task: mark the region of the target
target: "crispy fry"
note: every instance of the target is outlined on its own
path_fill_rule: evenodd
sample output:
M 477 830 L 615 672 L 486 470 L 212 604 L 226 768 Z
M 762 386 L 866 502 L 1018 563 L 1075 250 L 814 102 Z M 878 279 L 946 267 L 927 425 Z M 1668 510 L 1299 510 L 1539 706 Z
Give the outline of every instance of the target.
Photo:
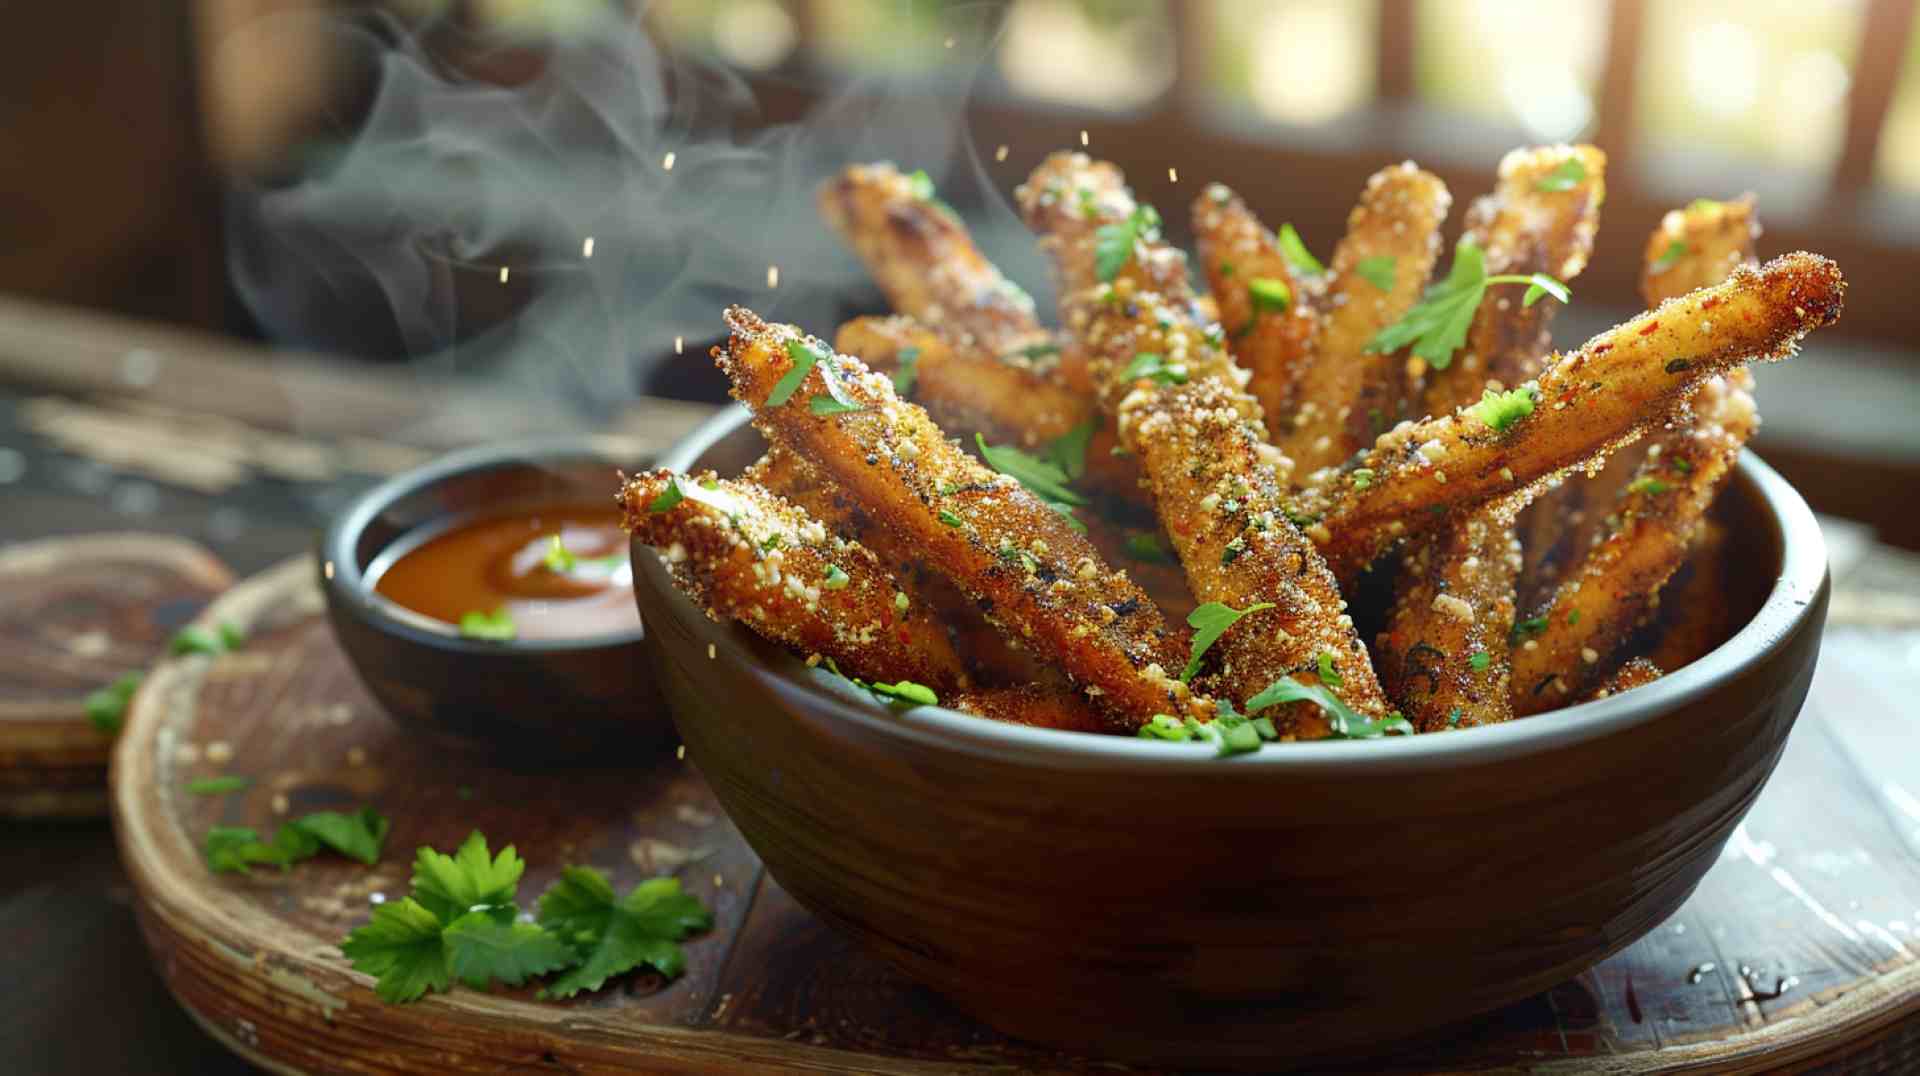
M 1174 557 L 1172 544 L 1157 526 L 1141 529 L 1129 529 L 1092 513 L 1083 513 L 1088 538 L 1108 563 L 1120 567 L 1151 597 L 1172 625 L 1182 624 L 1197 604 L 1190 591 L 1185 576 Z
M 1029 342 L 999 355 L 974 344 L 964 343 L 906 316 L 887 318 L 860 317 L 842 325 L 835 339 L 836 350 L 868 361 L 874 368 L 893 369 L 903 354 L 912 353 L 915 376 L 911 395 L 944 429 L 963 438 L 978 430 L 994 442 L 1034 447 L 1058 438 L 1093 418 L 1092 402 L 1059 380 L 1060 344 L 1042 333 Z
M 1836 265 L 1821 256 L 1797 252 L 1777 258 L 1759 270 L 1738 270 L 1726 283 L 1670 301 L 1590 340 L 1584 347 L 1551 363 L 1538 381 L 1532 413 L 1514 418 L 1504 431 L 1491 428 L 1474 407 L 1388 432 L 1358 461 L 1368 480 L 1356 482 L 1360 469 L 1330 475 L 1293 498 L 1294 515 L 1318 518 L 1308 530 L 1339 577 L 1348 579 L 1402 536 L 1430 529 L 1452 511 L 1541 482 L 1607 451 L 1649 424 L 1667 421 L 1700 384 L 1739 364 L 1785 358 L 1808 332 L 1839 318 L 1846 285 Z
M 1370 177 L 1334 256 L 1326 305 L 1328 313 L 1314 351 L 1299 376 L 1293 425 L 1275 428 L 1276 443 L 1305 475 L 1343 461 L 1367 443 L 1379 428 L 1399 418 L 1399 387 L 1406 361 L 1400 356 L 1366 353 L 1366 346 L 1380 330 L 1400 319 L 1417 302 L 1429 278 L 1440 249 L 1440 229 L 1452 202 L 1444 182 L 1408 162 L 1382 170 Z M 1378 278 L 1391 275 L 1391 288 L 1381 289 Z
M 905 679 L 940 689 L 962 688 L 968 679 L 960 659 L 926 606 L 901 601 L 901 590 L 875 554 L 858 543 L 832 534 L 799 508 L 750 483 L 718 480 L 711 473 L 694 478 L 656 469 L 623 483 L 624 527 L 638 539 L 658 549 L 678 585 L 704 606 L 711 619 L 737 619 L 759 634 L 801 652 L 829 656 L 851 675 L 886 681 Z
M 1617 528 L 1589 552 L 1560 585 L 1552 601 L 1535 615 L 1540 630 L 1527 633 L 1514 653 L 1513 704 L 1517 715 L 1536 713 L 1585 695 L 1603 679 L 1618 649 L 1652 609 L 1657 593 L 1681 562 L 1707 511 L 1732 469 L 1757 420 L 1750 394 L 1717 378 L 1693 399 L 1694 419 L 1682 435 L 1664 437 L 1653 446 L 1616 508 Z
M 1589 701 L 1600 699 L 1651 683 L 1666 674 L 1658 664 L 1646 658 L 1634 658 L 1625 663 L 1610 676 L 1604 685 L 1593 692 L 1589 697 Z
M 1756 264 L 1755 245 L 1760 229 L 1752 194 L 1730 201 L 1697 200 L 1682 209 L 1669 212 L 1649 238 L 1645 253 L 1641 290 L 1649 308 L 1701 287 L 1717 285 L 1740 266 Z M 1537 508 L 1527 544 L 1522 591 L 1529 604 L 1544 598 L 1568 563 L 1585 554 L 1603 536 L 1607 514 L 1645 455 L 1647 441 L 1623 447 L 1594 474 L 1570 473 L 1554 498 L 1557 518 L 1549 518 L 1547 507 Z
M 991 353 L 1042 333 L 1031 298 L 980 253 L 963 221 L 949 207 L 932 197 L 931 187 L 885 163 L 851 166 L 821 187 L 817 201 L 822 217 L 861 258 L 895 310 L 936 326 L 951 329 L 962 342 L 977 342 Z
M 1727 566 L 1725 559 L 1726 527 L 1709 519 L 1693 547 L 1687 562 L 1659 594 L 1659 617 L 1654 629 L 1654 644 L 1645 656 L 1655 665 L 1668 672 L 1677 671 L 1709 653 L 1732 635 L 1731 611 L 1727 599 L 1728 589 Z
M 1386 629 L 1376 638 L 1375 651 L 1388 694 L 1421 733 L 1496 723 L 1510 719 L 1508 637 L 1514 621 L 1513 581 L 1519 566 L 1519 549 L 1512 530 L 1513 518 L 1524 502 L 1524 493 L 1498 500 L 1415 548 L 1402 565 L 1403 576 Z
M 1018 687 L 966 691 L 944 701 L 954 709 L 1007 723 L 1043 728 L 1088 732 L 1112 732 L 1113 728 L 1101 712 L 1088 704 L 1084 698 L 1068 690 L 1029 685 Z
M 1488 275 L 1546 273 L 1566 282 L 1580 274 L 1589 259 L 1604 197 L 1605 154 L 1591 145 L 1518 148 L 1501 160 L 1495 192 L 1476 200 L 1466 216 L 1466 231 L 1484 252 Z M 1445 415 L 1477 401 L 1490 378 L 1507 388 L 1538 377 L 1541 358 L 1549 352 L 1548 326 L 1559 304 L 1546 301 L 1524 307 L 1514 295 L 1492 293 L 1477 311 L 1465 345 L 1446 370 L 1429 370 L 1421 415 Z M 1581 177 L 1562 190 L 1554 178 L 1572 168 Z
M 1321 278 L 1298 273 L 1281 252 L 1275 238 L 1236 194 L 1221 184 L 1212 184 L 1193 202 L 1192 217 L 1201 261 L 1236 360 L 1251 373 L 1247 388 L 1260 403 L 1270 431 L 1282 429 L 1292 405 L 1295 384 L 1316 343 L 1322 321 L 1314 304 L 1324 285 Z
M 1102 281 L 1097 271 L 1096 250 L 1100 228 L 1126 223 L 1139 207 L 1117 166 L 1093 159 L 1082 153 L 1061 151 L 1048 156 L 1015 191 L 1015 199 L 1029 228 L 1041 237 L 1038 243 L 1055 268 L 1056 282 L 1063 297 L 1084 291 L 1099 284 L 1130 280 L 1134 286 L 1154 291 L 1181 305 L 1196 303 L 1188 276 L 1186 253 L 1170 245 L 1150 242 L 1144 234 L 1136 236 L 1132 256 L 1112 281 Z
M 951 581 L 933 571 L 915 548 L 894 537 L 853 496 L 821 477 L 817 471 L 794 454 L 774 446 L 742 476 L 802 509 L 839 537 L 855 540 L 873 552 L 916 606 L 932 610 L 934 621 L 945 628 L 955 649 L 977 683 L 1029 683 L 1049 679 L 1049 670 L 1000 635 Z
M 899 400 L 889 379 L 783 325 L 770 325 L 742 307 L 726 312 L 733 339 L 714 356 L 769 439 L 806 458 L 819 472 L 859 499 L 894 536 L 921 549 L 926 560 L 962 588 L 1001 630 L 1040 648 L 1104 710 L 1116 729 L 1131 730 L 1157 713 L 1210 715 L 1213 704 L 1165 671 L 1181 659 L 1176 642 L 1149 598 L 1123 574 L 1103 565 L 1092 546 L 1061 516 L 1011 478 L 995 473 L 948 441 L 921 408 Z M 770 405 L 772 391 L 809 355 L 815 358 L 788 401 Z M 817 414 L 812 402 L 830 398 L 836 390 L 851 402 L 853 410 Z

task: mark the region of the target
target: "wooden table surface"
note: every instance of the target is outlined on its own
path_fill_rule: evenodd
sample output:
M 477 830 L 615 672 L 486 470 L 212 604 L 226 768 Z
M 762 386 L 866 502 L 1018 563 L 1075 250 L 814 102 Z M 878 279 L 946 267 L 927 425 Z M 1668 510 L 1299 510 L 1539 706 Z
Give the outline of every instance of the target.
M 1600 968 L 1537 998 L 1541 1012 L 1500 1013 L 1458 1033 L 1462 1036 L 1535 1035 L 1540 1066 L 1611 1053 L 1624 1060 L 1657 1046 L 1676 1062 L 1711 1059 L 1697 1050 L 1700 1029 L 1735 1024 L 1788 1045 L 1800 1070 L 1907 1072 L 1920 1060 L 1920 834 L 1920 704 L 1908 688 L 1920 672 L 1920 570 L 1913 558 L 1842 535 L 1843 561 L 1823 668 L 1781 770 L 1695 901 L 1652 935 Z M 0 298 L 0 543 L 104 530 L 160 530 L 201 541 L 243 576 L 311 547 L 317 526 L 347 495 L 422 453 L 503 434 L 575 429 L 581 420 L 449 384 L 409 381 L 403 391 L 382 370 L 346 375 L 315 361 L 265 357 L 237 344 Z M 0 982 L 0 1072 L 244 1072 L 252 1069 L 199 1029 L 165 991 L 136 928 L 110 831 L 104 822 L 0 823 L 0 942 L 10 959 Z M 887 979 L 771 888 L 760 929 L 787 931 L 795 962 L 790 1000 L 833 1015 L 844 996 L 807 994 L 809 981 L 845 991 L 901 990 L 901 1027 L 871 1033 L 898 1039 L 940 1004 Z M 676 439 L 706 408 L 661 402 L 601 416 L 598 427 L 654 446 Z M 222 441 L 223 466 L 203 470 L 160 459 L 183 427 Z M 1423 1055 L 1452 1069 L 1477 1067 L 1459 1040 L 1382 1060 L 1396 1071 L 1418 1071 Z M 118 450 L 75 452 L 104 416 L 144 431 Z M 1712 901 L 1750 892 L 1769 914 L 1732 916 Z M 1819 1014 L 1846 1033 L 1795 1040 L 1796 1022 Z M 1836 780 L 1850 791 L 1844 805 L 1823 796 Z M 245 424 L 221 431 L 209 415 Z M 1435 968 L 1435 989 L 1445 989 L 1446 968 Z M 840 968 L 822 980 L 812 966 Z

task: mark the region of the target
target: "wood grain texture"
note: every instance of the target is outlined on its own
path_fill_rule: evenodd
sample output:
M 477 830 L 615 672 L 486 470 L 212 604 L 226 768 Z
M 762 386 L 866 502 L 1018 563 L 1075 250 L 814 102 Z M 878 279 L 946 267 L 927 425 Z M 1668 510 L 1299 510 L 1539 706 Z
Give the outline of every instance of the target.
M 319 613 L 311 564 L 301 559 L 248 581 L 205 613 L 250 627 L 245 652 L 167 661 L 138 701 L 115 758 L 115 820 L 142 927 L 166 985 L 210 1035 L 272 1072 L 456 1071 L 932 1073 L 1101 1071 L 1112 1066 L 1015 1041 L 971 1019 L 807 911 L 763 871 L 690 763 L 642 753 L 635 769 L 519 772 L 406 735 L 383 717 L 352 674 Z M 1891 1072 L 1920 1050 L 1920 884 L 1911 850 L 1920 848 L 1920 815 L 1903 819 L 1900 790 L 1920 790 L 1920 763 L 1891 748 L 1910 732 L 1905 716 L 1832 647 L 1806 713 L 1769 789 L 1688 904 L 1642 939 L 1591 971 L 1520 1003 L 1336 1068 L 1340 1071 L 1630 1073 L 1681 1070 L 1759 1072 L 1836 1056 Z M 405 1007 L 383 1006 L 337 953 L 336 942 L 367 916 L 370 894 L 401 892 L 414 845 L 450 846 L 474 826 L 518 846 L 530 864 L 522 896 L 537 894 L 566 860 L 607 869 L 621 886 L 676 865 L 686 885 L 716 908 L 717 930 L 688 944 L 689 974 L 671 985 L 640 977 L 568 1004 L 535 1001 L 529 991 L 457 991 Z M 273 826 L 276 795 L 292 813 L 373 803 L 396 822 L 385 858 L 372 868 L 324 856 L 283 875 L 213 876 L 202 867 L 197 844 L 211 824 Z M 188 795 L 186 781 L 223 772 L 255 777 L 254 787 L 226 798 Z M 1807 900 L 1777 880 L 1775 867 L 1788 872 Z M 1777 975 L 1800 980 L 1776 998 Z M 1838 932 L 1815 903 L 1847 926 Z
M 85 713 L 85 695 L 126 673 L 142 670 L 164 651 L 172 632 L 233 581 L 226 567 L 210 553 L 190 541 L 162 534 L 113 533 L 29 542 L 0 547 L 0 817 L 97 816 L 105 813 L 107 760 L 113 739 L 93 728 Z

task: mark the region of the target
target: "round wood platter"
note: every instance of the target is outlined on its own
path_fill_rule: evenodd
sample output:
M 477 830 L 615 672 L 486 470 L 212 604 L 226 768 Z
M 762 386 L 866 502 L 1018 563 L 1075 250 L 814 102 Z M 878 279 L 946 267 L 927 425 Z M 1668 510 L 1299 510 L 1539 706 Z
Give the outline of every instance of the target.
M 202 615 L 245 628 L 247 647 L 233 654 L 168 659 L 147 680 L 113 756 L 113 818 L 142 928 L 169 990 L 212 1035 L 262 1067 L 281 1072 L 1082 1072 L 1114 1067 L 1020 1043 L 981 1026 L 832 933 L 784 893 L 722 815 L 691 760 L 645 748 L 600 770 L 525 771 L 506 760 L 405 733 L 380 714 L 333 641 L 306 558 L 242 583 Z M 1920 753 L 1898 710 L 1831 653 L 1777 775 L 1715 869 L 1677 916 L 1602 965 L 1541 995 L 1414 1043 L 1390 1044 L 1392 1014 L 1381 1014 L 1384 1054 L 1352 1061 L 1344 1070 L 1629 1073 L 1682 1070 L 1756 1072 L 1841 1058 L 1866 1070 L 1900 1072 L 1920 1062 Z M 414 847 L 451 848 L 474 828 L 518 848 L 529 865 L 520 893 L 527 906 L 566 862 L 605 869 L 618 887 L 671 872 L 715 911 L 716 929 L 687 943 L 688 972 L 674 983 L 635 974 L 569 1003 L 537 1001 L 530 990 L 462 990 L 399 1007 L 381 1004 L 336 947 L 378 899 L 405 892 Z M 326 854 L 283 872 L 215 876 L 202 865 L 200 840 L 214 824 L 271 829 L 283 814 L 374 805 L 394 822 L 383 861 L 370 867 Z M 243 793 L 192 796 L 187 782 L 223 773 L 253 778 Z M 1447 989 L 1446 968 L 1434 968 L 1434 990 Z
M 208 551 L 187 540 L 162 534 L 108 533 L 25 542 L 0 548 L 0 817 L 80 817 L 106 814 L 106 773 L 113 737 L 94 728 L 85 711 L 84 697 L 127 673 L 142 671 L 164 651 L 173 632 L 234 581 L 226 567 Z

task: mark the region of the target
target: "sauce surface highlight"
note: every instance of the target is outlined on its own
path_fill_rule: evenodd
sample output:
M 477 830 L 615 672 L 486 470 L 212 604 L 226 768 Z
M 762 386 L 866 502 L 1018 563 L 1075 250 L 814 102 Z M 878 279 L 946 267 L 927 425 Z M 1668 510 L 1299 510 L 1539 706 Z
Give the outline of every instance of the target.
M 519 639 L 572 639 L 632 631 L 641 626 L 633 594 L 627 542 L 618 511 L 578 505 L 558 505 L 473 520 L 435 537 L 403 555 L 375 580 L 374 591 L 405 607 L 457 627 L 464 615 L 507 610 Z M 566 555 L 551 557 L 556 533 Z

